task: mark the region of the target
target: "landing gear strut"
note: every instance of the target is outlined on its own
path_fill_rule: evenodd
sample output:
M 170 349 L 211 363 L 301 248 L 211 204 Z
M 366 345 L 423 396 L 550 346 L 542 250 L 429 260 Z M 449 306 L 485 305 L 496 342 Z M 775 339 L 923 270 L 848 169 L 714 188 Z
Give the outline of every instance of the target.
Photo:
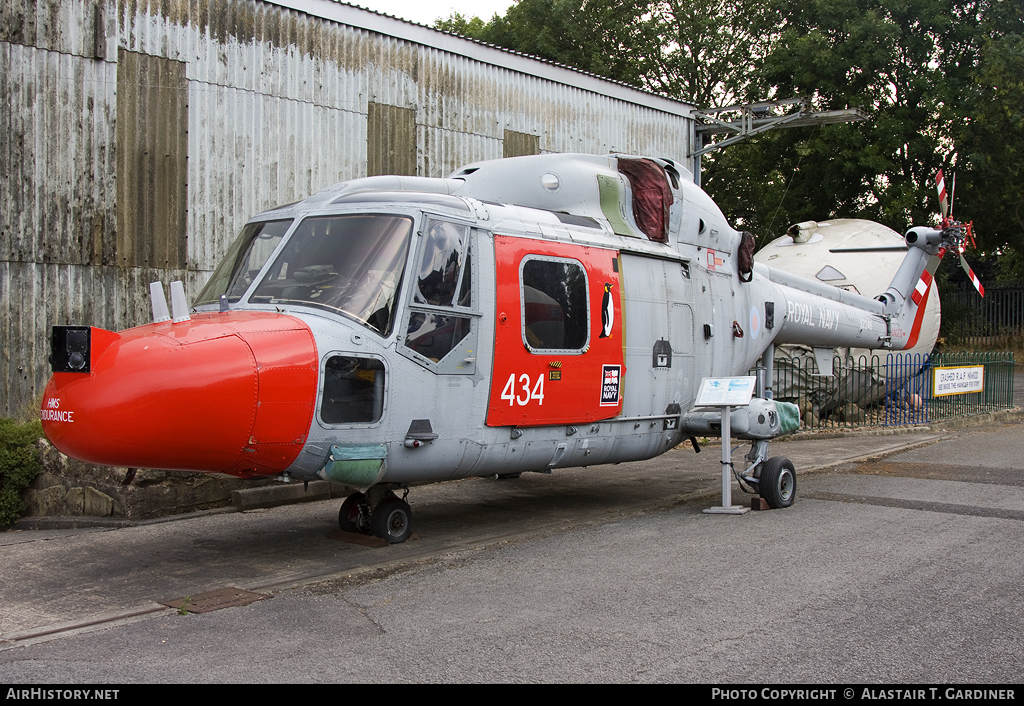
M 374 487 L 365 494 L 360 492 L 354 493 L 344 501 L 339 512 L 339 526 L 342 531 L 369 534 L 385 539 L 389 543 L 400 543 L 406 541 L 411 535 L 411 509 L 408 503 L 398 497 L 390 490 Z
M 796 495 L 796 478 L 794 465 L 787 457 L 768 457 L 768 440 L 754 440 L 750 452 L 744 457 L 749 463 L 744 472 L 735 474 L 741 488 L 748 492 L 756 492 L 773 509 L 789 507 L 794 503 Z M 753 489 L 747 491 L 744 484 Z
M 370 510 L 364 494 L 360 492 L 356 492 L 346 498 L 340 509 L 338 518 L 339 526 L 342 531 L 368 534 L 370 530 Z

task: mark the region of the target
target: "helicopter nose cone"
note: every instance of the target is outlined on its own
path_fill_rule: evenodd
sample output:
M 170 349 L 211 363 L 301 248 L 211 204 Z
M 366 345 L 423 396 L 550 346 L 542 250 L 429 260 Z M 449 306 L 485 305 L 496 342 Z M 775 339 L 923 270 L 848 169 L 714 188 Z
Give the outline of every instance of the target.
M 41 414 L 44 431 L 54 446 L 69 456 L 88 462 L 116 466 L 219 472 L 244 477 L 278 474 L 294 461 L 307 437 L 314 409 L 318 375 L 316 346 L 310 329 L 301 321 L 289 316 L 257 312 L 232 312 L 224 314 L 200 314 L 185 322 L 150 324 L 116 334 L 92 327 L 91 346 L 86 352 L 88 365 L 69 359 L 70 369 L 80 368 L 88 372 L 54 372 L 43 396 Z

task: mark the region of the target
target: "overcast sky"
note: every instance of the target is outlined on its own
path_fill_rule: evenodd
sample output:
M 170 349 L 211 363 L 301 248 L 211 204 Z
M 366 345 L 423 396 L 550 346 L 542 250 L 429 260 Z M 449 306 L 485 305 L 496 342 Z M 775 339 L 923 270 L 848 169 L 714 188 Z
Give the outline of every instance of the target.
M 488 22 L 495 13 L 503 15 L 514 0 L 345 0 L 346 2 L 431 27 L 436 19 L 449 17 L 454 11 L 469 18 L 477 15 Z

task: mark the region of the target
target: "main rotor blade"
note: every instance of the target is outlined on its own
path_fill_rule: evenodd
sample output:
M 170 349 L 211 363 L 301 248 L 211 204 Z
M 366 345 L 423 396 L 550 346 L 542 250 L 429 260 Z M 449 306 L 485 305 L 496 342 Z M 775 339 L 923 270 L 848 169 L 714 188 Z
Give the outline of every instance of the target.
M 906 246 L 879 246 L 875 247 L 855 248 L 836 248 L 828 250 L 831 253 L 872 252 L 899 251 L 906 251 L 910 248 Z

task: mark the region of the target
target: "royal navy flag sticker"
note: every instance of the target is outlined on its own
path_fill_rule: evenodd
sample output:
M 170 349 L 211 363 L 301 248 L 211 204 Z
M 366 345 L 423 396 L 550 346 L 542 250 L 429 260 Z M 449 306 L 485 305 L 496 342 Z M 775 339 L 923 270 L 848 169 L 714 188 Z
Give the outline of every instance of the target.
M 621 373 L 621 365 L 609 365 L 605 364 L 602 369 L 602 380 L 600 406 L 613 406 L 618 404 L 619 400 Z

